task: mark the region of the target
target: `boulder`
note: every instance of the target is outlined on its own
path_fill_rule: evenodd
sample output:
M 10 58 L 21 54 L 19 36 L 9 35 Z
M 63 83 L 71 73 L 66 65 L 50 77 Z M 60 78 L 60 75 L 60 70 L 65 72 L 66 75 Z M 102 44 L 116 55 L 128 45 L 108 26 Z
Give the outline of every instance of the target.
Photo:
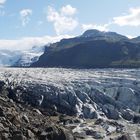
M 2 135 L 0 136 L 2 140 L 9 140 L 9 133 L 4 132 L 0 134 Z
M 135 123 L 139 123 L 140 125 L 140 115 L 139 114 L 135 114 L 133 118 L 133 122 Z
M 130 121 L 133 120 L 134 115 L 134 111 L 133 113 L 130 109 L 125 109 L 127 110 L 121 110 L 120 113 L 121 111 L 121 116 L 126 120 Z
M 0 92 L 1 92 L 3 87 L 5 84 L 5 82 L 4 81 L 0 81 Z
M 94 139 L 103 139 L 104 137 L 102 133 L 100 132 L 95 131 L 91 129 L 87 129 L 86 131 L 86 135 L 92 136 Z
M 118 120 L 120 117 L 118 110 L 115 108 L 114 107 L 114 106 L 110 104 L 107 104 L 103 106 L 103 111 L 108 118 L 111 119 Z
M 27 123 L 29 123 L 30 122 L 28 116 L 24 114 L 22 117 L 23 120 Z
M 83 107 L 83 112 L 84 118 L 96 119 L 95 118 L 97 119 L 98 117 L 98 115 L 95 109 L 92 104 L 84 104 Z
M 39 139 L 42 140 L 50 140 L 47 138 L 48 134 L 48 133 L 44 131 L 40 134 Z
M 0 109 L 0 117 L 4 117 L 5 116 L 4 111 L 1 106 Z
M 124 135 L 111 139 L 112 140 L 133 140 L 128 134 L 124 134 Z
M 41 115 L 43 114 L 39 111 L 41 110 L 35 109 L 32 110 L 40 115 Z
M 31 130 L 27 130 L 27 138 L 31 139 L 32 140 L 33 140 L 35 136 L 33 132 Z
M 23 135 L 21 131 L 16 131 L 14 132 L 13 133 L 12 140 L 27 140 L 27 138 Z

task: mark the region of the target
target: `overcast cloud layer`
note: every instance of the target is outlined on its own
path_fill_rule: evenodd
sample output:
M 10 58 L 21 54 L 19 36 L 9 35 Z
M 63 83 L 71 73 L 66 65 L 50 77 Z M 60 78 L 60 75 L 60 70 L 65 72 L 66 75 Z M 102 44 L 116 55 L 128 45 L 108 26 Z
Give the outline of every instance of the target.
M 57 36 L 51 37 L 53 36 L 36 37 L 30 37 L 22 38 L 18 40 L 0 40 L 0 50 L 6 50 L 4 49 L 9 50 L 28 50 L 32 48 L 34 46 L 41 46 L 45 45 L 59 41 L 64 38 L 70 38 L 73 36 L 65 35 L 59 35 L 61 36 Z

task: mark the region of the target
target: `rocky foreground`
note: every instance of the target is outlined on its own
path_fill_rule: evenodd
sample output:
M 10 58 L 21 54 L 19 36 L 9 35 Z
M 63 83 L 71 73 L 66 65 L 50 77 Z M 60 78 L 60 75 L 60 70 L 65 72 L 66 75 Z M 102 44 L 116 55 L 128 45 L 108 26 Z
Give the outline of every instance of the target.
M 98 70 L 97 71 L 93 70 L 85 71 L 75 70 L 51 69 L 47 70 L 41 69 L 1 69 L 0 76 L 2 81 L 0 83 L 0 138 L 5 140 L 9 139 L 16 140 L 72 140 L 83 140 L 81 139 L 90 140 L 98 139 L 105 140 L 139 140 L 140 138 L 140 101 L 140 94 L 139 89 L 140 85 L 139 76 L 139 70 Z
M 91 119 L 86 120 L 75 117 L 70 116 L 61 114 L 55 111 L 55 109 L 42 109 L 38 107 L 33 107 L 22 102 L 15 100 L 16 99 L 14 95 L 16 93 L 17 89 L 13 89 L 10 87 L 5 86 L 5 83 L 1 81 L 0 84 L 0 139 L 5 140 L 78 140 L 83 139 L 90 140 L 95 139 L 118 140 L 133 140 L 137 139 L 138 140 L 140 137 L 140 126 L 139 124 L 135 124 L 131 122 L 118 121 L 100 118 L 91 120 Z

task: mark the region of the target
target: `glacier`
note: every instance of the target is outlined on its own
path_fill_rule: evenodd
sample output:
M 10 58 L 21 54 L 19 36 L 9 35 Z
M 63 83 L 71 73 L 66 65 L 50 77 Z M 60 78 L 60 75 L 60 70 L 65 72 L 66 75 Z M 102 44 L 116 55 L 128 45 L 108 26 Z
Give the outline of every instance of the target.
M 30 49 L 26 50 L 8 50 L 6 49 L 0 50 L 0 64 L 1 68 L 3 66 L 11 67 L 10 66 L 14 67 L 12 66 L 21 67 L 29 67 L 32 63 L 36 62 L 39 58 L 44 52 L 44 46 L 35 46 Z
M 55 108 L 58 112 L 65 113 L 71 115 L 75 115 L 84 118 L 88 118 L 92 119 L 97 118 L 107 118 L 116 120 L 120 119 L 124 119 L 130 121 L 139 122 L 140 120 L 140 69 L 74 69 L 52 68 L 0 68 L 0 79 L 5 81 L 8 85 L 16 87 L 21 87 L 23 88 L 20 92 L 19 89 L 16 91 L 18 100 L 23 100 L 23 101 L 36 106 L 40 106 L 46 108 Z

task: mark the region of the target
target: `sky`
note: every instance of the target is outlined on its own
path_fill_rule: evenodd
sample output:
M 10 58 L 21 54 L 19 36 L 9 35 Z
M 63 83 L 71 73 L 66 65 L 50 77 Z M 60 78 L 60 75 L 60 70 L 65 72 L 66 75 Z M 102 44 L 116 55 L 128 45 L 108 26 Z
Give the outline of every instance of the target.
M 133 37 L 140 36 L 140 0 L 0 0 L 0 49 L 27 49 L 35 45 L 43 45 L 49 42 L 54 42 L 59 40 L 63 38 L 67 38 L 75 36 L 82 34 L 85 30 L 92 29 L 97 29 L 103 31 L 110 31 L 117 32 L 121 34 L 125 35 L 131 38 Z

